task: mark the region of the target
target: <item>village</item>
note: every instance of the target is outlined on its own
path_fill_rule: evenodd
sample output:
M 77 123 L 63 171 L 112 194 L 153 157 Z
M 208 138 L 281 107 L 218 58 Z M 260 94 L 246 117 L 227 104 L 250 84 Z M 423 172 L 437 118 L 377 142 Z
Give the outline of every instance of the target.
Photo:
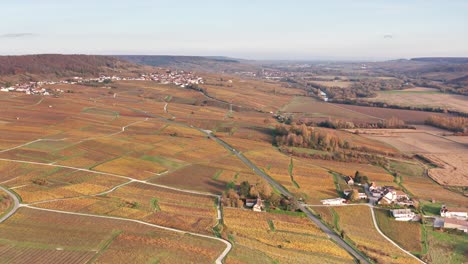
M 468 234 L 468 210 L 461 208 L 449 208 L 445 205 L 441 206 L 439 215 L 426 215 L 419 210 L 418 202 L 414 200 L 407 194 L 403 191 L 398 189 L 393 186 L 377 186 L 374 182 L 362 184 L 362 181 L 356 181 L 356 177 L 344 176 L 343 179 L 350 188 L 342 190 L 343 197 L 321 200 L 322 205 L 327 206 L 346 206 L 351 205 L 366 204 L 371 207 L 377 207 L 389 209 L 389 217 L 393 217 L 397 221 L 407 221 L 420 222 L 431 225 L 434 229 L 441 230 L 458 230 Z
M 152 81 L 163 84 L 172 84 L 184 88 L 196 84 L 203 84 L 204 82 L 203 78 L 195 75 L 191 72 L 165 70 L 159 69 L 162 71 L 148 74 L 142 74 L 138 77 L 130 77 L 110 76 L 102 75 L 97 78 L 92 78 L 74 77 L 70 79 L 58 81 L 44 81 L 30 82 L 13 85 L 6 87 L 0 87 L 0 92 L 9 92 L 24 93 L 30 95 L 38 95 L 47 96 L 59 93 L 63 93 L 64 91 L 60 89 L 55 89 L 53 90 L 46 87 L 47 85 L 68 84 L 76 85 L 74 84 L 99 83 L 109 83 L 113 81 Z
M 342 176 L 342 180 L 346 183 L 347 188 L 341 191 L 341 197 L 321 200 L 321 205 L 314 205 L 304 204 L 300 198 L 298 203 L 311 208 L 318 206 L 345 206 L 360 205 L 384 209 L 388 209 L 388 217 L 392 217 L 396 221 L 405 221 L 420 222 L 424 224 L 433 226 L 434 229 L 441 230 L 458 230 L 468 234 L 468 214 L 467 210 L 458 208 L 449 208 L 445 205 L 441 206 L 439 215 L 426 215 L 420 211 L 418 201 L 413 200 L 408 194 L 394 186 L 378 186 L 373 182 L 367 183 L 368 178 L 357 171 L 354 176 Z M 232 184 L 228 186 L 228 190 L 222 195 L 222 202 L 225 207 L 234 207 L 246 210 L 251 210 L 257 212 L 264 212 L 278 209 L 292 211 L 297 210 L 299 205 L 287 197 L 278 195 L 271 189 L 269 185 L 263 182 L 258 182 L 254 184 L 245 181 L 237 186 Z

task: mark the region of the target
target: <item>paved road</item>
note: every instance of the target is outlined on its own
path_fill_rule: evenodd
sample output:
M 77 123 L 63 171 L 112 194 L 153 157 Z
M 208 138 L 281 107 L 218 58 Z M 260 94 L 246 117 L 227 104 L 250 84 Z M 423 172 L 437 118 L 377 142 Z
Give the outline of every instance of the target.
M 0 218 L 0 223 L 4 222 L 4 221 L 10 217 L 18 210 L 19 206 L 19 201 L 17 197 L 7 189 L 1 186 L 0 185 L 0 190 L 1 190 L 7 193 L 12 199 L 14 204 L 13 203 L 13 208 L 6 214 Z

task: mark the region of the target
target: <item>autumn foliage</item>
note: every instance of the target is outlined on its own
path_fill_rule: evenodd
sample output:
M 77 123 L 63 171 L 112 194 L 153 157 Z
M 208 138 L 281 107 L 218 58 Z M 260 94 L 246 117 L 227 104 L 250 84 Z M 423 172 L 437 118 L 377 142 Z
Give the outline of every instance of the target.
M 432 115 L 426 120 L 426 124 L 430 125 L 449 130 L 454 132 L 461 133 L 468 133 L 468 118 L 464 117 L 445 117 Z

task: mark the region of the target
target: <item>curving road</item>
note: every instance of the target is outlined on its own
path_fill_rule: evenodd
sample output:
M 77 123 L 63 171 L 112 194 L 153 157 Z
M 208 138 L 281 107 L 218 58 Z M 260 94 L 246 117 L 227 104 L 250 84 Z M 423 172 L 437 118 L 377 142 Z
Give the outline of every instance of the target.
M 0 190 L 1 190 L 8 194 L 12 199 L 14 204 L 13 203 L 13 208 L 7 213 L 4 216 L 0 217 L 0 223 L 4 222 L 6 220 L 10 217 L 18 210 L 19 206 L 19 201 L 17 197 L 7 189 L 1 186 L 0 185 Z
M 21 205 L 23 207 L 31 209 L 44 211 L 65 214 L 83 216 L 100 218 L 107 219 L 124 221 L 137 223 L 169 231 L 177 232 L 183 234 L 189 234 L 194 236 L 217 240 L 218 241 L 222 242 L 227 246 L 221 254 L 215 261 L 216 264 L 222 264 L 223 259 L 225 258 L 232 248 L 232 244 L 227 241 L 220 238 L 215 237 L 196 233 L 189 232 L 173 228 L 166 227 L 154 224 L 151 224 L 143 221 L 118 217 L 108 216 L 96 215 L 83 213 L 79 213 L 64 211 L 56 210 L 52 209 L 40 208 L 27 205 Z

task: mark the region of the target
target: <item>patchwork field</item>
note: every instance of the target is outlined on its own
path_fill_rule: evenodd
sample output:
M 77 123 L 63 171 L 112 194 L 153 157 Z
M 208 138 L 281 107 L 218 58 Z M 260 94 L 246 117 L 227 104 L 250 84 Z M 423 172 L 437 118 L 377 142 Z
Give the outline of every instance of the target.
M 208 263 L 213 262 L 225 248 L 224 244 L 216 240 L 198 237 L 181 233 L 172 232 L 132 222 L 99 218 L 87 216 L 81 216 L 41 211 L 35 209 L 21 208 L 14 216 L 3 223 L 0 229 L 0 262 L 5 263 L 82 263 L 91 261 L 97 263 L 119 262 L 123 259 L 131 259 L 136 263 L 158 262 L 162 263 L 185 262 Z
M 373 116 L 371 113 L 360 113 L 356 111 L 351 111 L 343 108 L 339 105 L 327 103 L 320 101 L 311 97 L 300 97 L 296 96 L 289 102 L 283 106 L 280 110 L 284 112 L 297 113 L 304 114 L 305 117 L 321 119 L 326 119 L 330 118 L 351 120 L 356 122 L 363 121 L 377 121 L 381 118 Z
M 215 239 L 214 225 L 225 222 L 227 238 L 235 245 L 227 257 L 225 263 L 350 263 L 353 259 L 301 213 L 257 213 L 247 210 L 224 208 L 219 213 L 217 197 L 225 191 L 227 186 L 245 181 L 256 183 L 261 179 L 248 167 L 228 151 L 194 127 L 208 129 L 234 147 L 287 189 L 310 204 L 319 204 L 320 200 L 337 197 L 335 182 L 337 174 L 353 175 L 357 170 L 379 185 L 396 185 L 394 176 L 377 166 L 292 157 L 280 152 L 272 144 L 272 130 L 277 123 L 270 112 L 280 110 L 318 119 L 331 118 L 378 122 L 382 117 L 347 110 L 344 106 L 325 103 L 306 97 L 303 90 L 288 88 L 278 82 L 240 79 L 236 77 L 207 75 L 206 96 L 199 91 L 149 82 L 113 82 L 107 87 L 93 87 L 81 85 L 51 85 L 68 91 L 58 97 L 44 97 L 5 93 L 0 94 L 0 183 L 20 196 L 21 202 L 37 208 L 23 207 L 0 227 L 0 263 L 27 263 L 33 261 L 79 263 L 119 263 L 122 259 L 142 263 L 213 263 L 227 245 Z M 388 263 L 407 263 L 413 261 L 383 240 L 370 225 L 369 212 L 338 207 L 339 225 L 361 250 L 378 261 Z M 382 153 L 399 154 L 397 148 L 412 144 L 407 141 L 394 145 L 379 138 L 372 140 L 344 131 L 324 129 L 331 134 Z M 416 167 L 394 164 L 401 172 L 403 183 L 413 194 L 429 199 L 431 185 Z M 148 226 L 141 222 L 183 230 L 179 233 Z M 323 219 L 334 221 L 334 212 L 324 210 Z M 0 215 L 9 202 L 0 194 Z M 439 186 L 442 190 L 433 196 L 437 199 L 449 191 Z M 39 209 L 65 211 L 82 215 L 63 214 Z M 230 112 L 227 102 L 232 102 L 234 111 Z M 456 203 L 456 195 L 446 200 Z M 213 237 L 203 239 L 194 233 Z M 417 251 L 416 244 L 407 245 Z M 428 142 L 433 139 L 420 137 Z
M 427 112 L 419 111 L 415 111 L 399 109 L 382 108 L 374 107 L 370 107 L 354 105 L 340 104 L 331 104 L 342 109 L 342 111 L 351 111 L 358 114 L 365 115 L 371 118 L 380 119 L 389 119 L 395 117 L 406 122 L 410 124 L 423 124 L 431 116 L 448 116 L 450 115 L 439 113 Z
M 438 89 L 422 88 L 415 88 L 402 90 L 384 91 L 378 92 L 375 98 L 366 99 L 366 100 L 376 102 L 382 102 L 393 105 L 420 107 L 425 107 L 446 108 L 447 110 L 451 110 L 468 113 L 468 96 L 459 95 L 442 93 Z
M 181 192 L 140 183 L 131 183 L 110 193 L 93 197 L 75 198 L 36 204 L 37 207 L 92 214 L 111 216 L 142 220 L 149 223 L 190 231 L 208 234 L 212 234 L 212 228 L 216 223 L 217 214 L 215 205 L 216 201 L 214 197 L 200 196 L 193 194 Z
M 466 145 L 447 139 L 445 137 L 427 133 L 423 130 L 419 131 L 417 130 L 412 132 L 395 130 L 380 131 L 378 130 L 364 130 L 360 133 L 371 139 L 378 140 L 391 145 L 408 154 L 419 154 L 423 156 L 438 167 L 429 170 L 429 176 L 441 185 L 458 186 L 468 186 L 468 172 L 464 164 L 468 163 L 466 152 L 468 148 Z
M 390 165 L 391 170 L 398 173 L 400 183 L 404 186 L 406 190 L 419 199 L 427 201 L 431 201 L 433 200 L 442 202 L 449 205 L 453 205 L 459 207 L 466 205 L 468 199 L 461 194 L 450 191 L 435 182 L 425 174 L 425 169 L 422 164 L 414 162 L 392 161 L 391 160 Z

